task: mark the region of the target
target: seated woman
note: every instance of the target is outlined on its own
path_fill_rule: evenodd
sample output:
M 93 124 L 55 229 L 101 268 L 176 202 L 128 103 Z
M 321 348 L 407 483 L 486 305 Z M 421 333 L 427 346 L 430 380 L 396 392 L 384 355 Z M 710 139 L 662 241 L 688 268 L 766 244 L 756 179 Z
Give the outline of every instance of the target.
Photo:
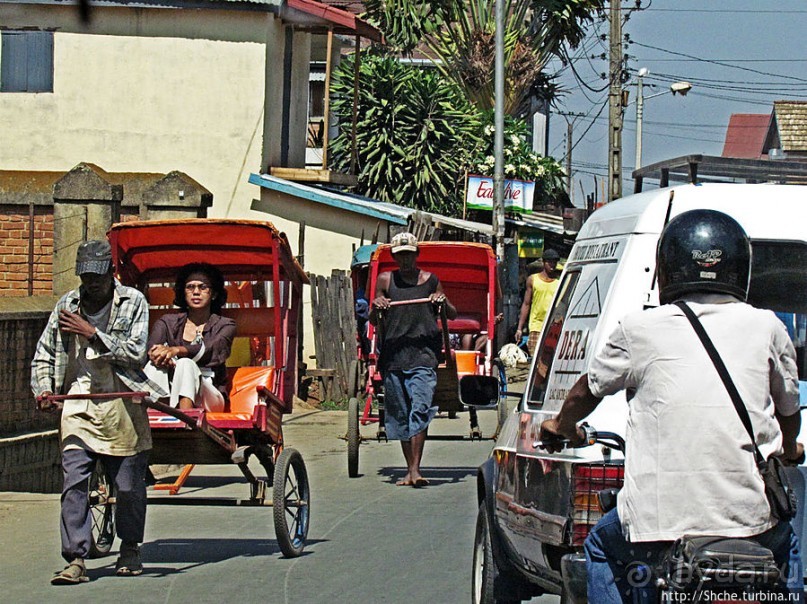
M 216 267 L 203 263 L 194 263 L 180 267 L 174 288 L 176 305 L 182 312 L 163 315 L 153 326 L 148 343 L 149 364 L 146 369 L 152 379 L 158 379 L 170 393 L 169 402 L 171 406 L 183 409 L 202 407 L 208 411 L 224 411 L 226 396 L 226 364 L 236 332 L 236 322 L 219 314 L 227 299 L 223 276 Z

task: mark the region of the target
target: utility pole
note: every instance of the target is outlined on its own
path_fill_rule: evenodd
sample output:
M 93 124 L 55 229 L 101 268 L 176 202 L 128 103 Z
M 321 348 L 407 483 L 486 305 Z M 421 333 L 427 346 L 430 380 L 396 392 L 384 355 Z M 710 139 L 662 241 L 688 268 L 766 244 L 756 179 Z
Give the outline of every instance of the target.
M 492 226 L 495 243 L 495 252 L 499 263 L 504 261 L 504 239 L 505 231 L 504 208 L 504 162 L 503 158 L 504 138 L 504 0 L 495 0 L 495 58 L 494 91 L 494 192 L 492 216 Z
M 570 199 L 573 202 L 572 164 L 573 138 L 573 131 L 574 125 L 578 118 L 583 118 L 587 117 L 584 113 L 565 112 L 558 112 L 558 115 L 562 115 L 566 121 L 567 125 L 567 144 L 565 157 L 566 161 L 566 184 Z
M 608 170 L 609 174 L 607 203 L 622 196 L 622 127 L 623 123 L 622 106 L 622 72 L 623 68 L 622 41 L 621 0 L 611 0 L 609 12 L 610 27 L 609 32 L 609 109 Z
M 639 70 L 637 77 L 636 121 L 636 141 L 635 164 L 635 170 L 640 169 L 642 160 L 642 133 L 643 111 L 643 103 L 644 99 L 643 92 L 643 77 L 647 71 L 643 68 Z
M 570 202 L 573 202 L 572 164 L 572 147 L 573 125 L 573 121 L 567 121 L 567 140 L 566 163 L 567 189 L 569 194 Z

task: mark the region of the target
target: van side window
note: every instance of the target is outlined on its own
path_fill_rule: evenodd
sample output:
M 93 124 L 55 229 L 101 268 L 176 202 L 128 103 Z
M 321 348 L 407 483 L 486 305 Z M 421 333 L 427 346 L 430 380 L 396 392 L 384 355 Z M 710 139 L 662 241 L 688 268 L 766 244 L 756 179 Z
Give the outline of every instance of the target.
M 786 327 L 796 349 L 799 379 L 803 381 L 807 380 L 807 359 L 805 353 L 807 334 L 807 245 L 801 242 L 765 241 L 758 240 L 752 242 L 752 273 L 748 299 L 749 305 L 774 311 Z
M 541 406 L 545 398 L 549 376 L 558 349 L 558 345 L 569 306 L 581 275 L 579 270 L 571 270 L 565 274 L 557 292 L 553 306 L 544 325 L 539 344 L 536 350 L 537 359 L 531 376 L 532 380 L 529 386 L 529 395 L 527 402 L 530 407 Z

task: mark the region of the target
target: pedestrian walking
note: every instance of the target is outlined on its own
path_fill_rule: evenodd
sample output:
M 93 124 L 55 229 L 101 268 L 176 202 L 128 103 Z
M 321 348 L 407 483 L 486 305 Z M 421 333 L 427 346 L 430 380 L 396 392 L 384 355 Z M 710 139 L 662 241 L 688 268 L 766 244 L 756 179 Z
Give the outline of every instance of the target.
M 117 575 L 140 575 L 143 571 L 139 545 L 143 541 L 146 511 L 146 476 L 149 450 L 152 444 L 146 407 L 128 398 L 88 399 L 72 398 L 61 404 L 48 398 L 55 393 L 72 395 L 144 391 L 163 394 L 158 386 L 149 382 L 143 372 L 148 334 L 148 307 L 144 296 L 137 290 L 121 285 L 113 276 L 111 248 L 107 241 L 91 240 L 79 244 L 76 260 L 76 274 L 81 278 L 81 287 L 67 293 L 58 301 L 38 342 L 32 365 L 31 387 L 41 410 L 62 410 L 60 429 L 64 481 L 61 502 L 61 550 L 67 566 L 51 579 L 51 583 L 63 585 L 78 584 L 89 580 L 85 565 L 92 543 L 92 520 L 88 496 L 89 482 L 99 460 L 116 489 L 115 527 L 122 544 L 116 566 Z
M 528 324 L 529 334 L 527 346 L 530 356 L 534 355 L 549 308 L 559 283 L 557 276 L 557 264 L 560 258 L 556 250 L 546 249 L 542 256 L 542 270 L 529 276 L 526 283 L 526 290 L 519 317 L 515 338 L 516 343 L 520 343 L 525 324 Z

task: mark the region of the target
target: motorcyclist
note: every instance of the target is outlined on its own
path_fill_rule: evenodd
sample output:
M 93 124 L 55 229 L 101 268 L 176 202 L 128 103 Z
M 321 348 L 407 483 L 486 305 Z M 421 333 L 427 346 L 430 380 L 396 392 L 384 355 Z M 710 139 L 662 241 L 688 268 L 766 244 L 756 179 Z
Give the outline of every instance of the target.
M 661 307 L 626 315 L 571 390 L 558 415 L 541 423 L 541 439 L 547 442 L 565 436 L 575 445 L 583 442 L 578 422 L 590 414 L 604 397 L 626 389 L 629 408 L 626 436 L 625 480 L 615 508 L 602 517 L 585 542 L 589 602 L 604 604 L 628 602 L 649 588 L 630 579 L 638 564 L 653 566 L 672 541 L 686 534 L 752 538 L 772 551 L 788 589 L 802 599 L 803 582 L 798 540 L 788 522 L 779 522 L 771 515 L 750 439 L 711 360 L 676 301 L 684 300 L 698 317 L 720 353 L 751 417 L 757 443 L 764 456 L 777 455 L 792 463 L 802 457 L 804 449 L 796 440 L 800 426 L 798 382 L 794 348 L 784 327 L 771 311 L 756 309 L 746 303 L 750 279 L 751 249 L 749 238 L 738 223 L 726 214 L 711 210 L 689 210 L 672 219 L 662 233 L 657 250 L 657 272 Z M 552 443 L 547 449 L 557 451 L 561 447 Z

